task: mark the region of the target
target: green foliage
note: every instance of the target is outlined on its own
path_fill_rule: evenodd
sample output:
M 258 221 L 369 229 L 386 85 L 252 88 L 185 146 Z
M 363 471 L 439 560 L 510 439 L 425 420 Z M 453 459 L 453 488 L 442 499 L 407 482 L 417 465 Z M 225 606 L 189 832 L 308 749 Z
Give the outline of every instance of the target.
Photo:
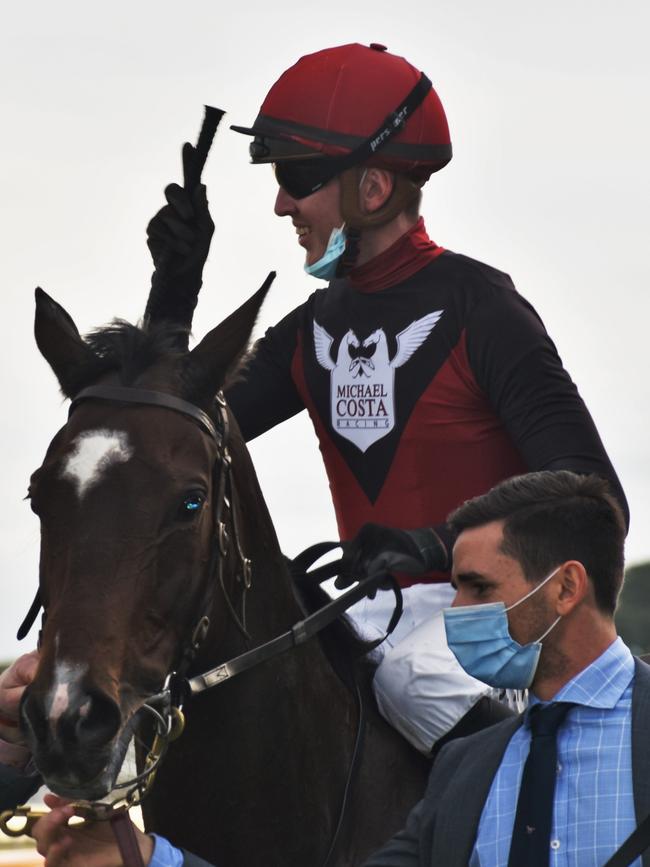
M 626 570 L 624 584 L 615 618 L 618 632 L 634 654 L 650 653 L 650 562 L 633 566 Z

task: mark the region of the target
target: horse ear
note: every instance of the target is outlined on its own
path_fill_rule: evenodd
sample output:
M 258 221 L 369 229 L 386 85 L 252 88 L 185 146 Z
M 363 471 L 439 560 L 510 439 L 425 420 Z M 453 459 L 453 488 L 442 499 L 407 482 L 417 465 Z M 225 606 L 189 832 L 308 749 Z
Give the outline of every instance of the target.
M 35 289 L 36 308 L 34 330 L 36 342 L 41 353 L 52 369 L 58 380 L 64 394 L 71 398 L 77 390 L 76 385 L 80 365 L 87 362 L 94 357 L 92 352 L 82 339 L 73 320 L 63 307 L 56 302 L 40 288 Z
M 262 304 L 271 285 L 276 276 L 276 272 L 270 272 L 260 289 L 235 311 L 207 334 L 189 354 L 189 366 L 190 378 L 198 393 L 196 398 L 199 403 L 212 400 L 230 373 L 237 367 L 248 347 L 250 336 Z

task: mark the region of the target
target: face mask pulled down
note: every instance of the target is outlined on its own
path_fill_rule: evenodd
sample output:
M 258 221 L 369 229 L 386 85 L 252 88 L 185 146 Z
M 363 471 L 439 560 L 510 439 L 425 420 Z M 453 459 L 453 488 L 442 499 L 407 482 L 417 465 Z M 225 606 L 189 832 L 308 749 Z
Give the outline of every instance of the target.
M 324 253 L 317 261 L 310 265 L 305 263 L 304 268 L 305 272 L 309 275 L 319 279 L 331 280 L 335 277 L 339 259 L 345 251 L 347 240 L 344 223 L 342 226 L 333 229 L 330 235 L 327 247 Z M 367 169 L 364 169 L 359 180 L 358 186 L 360 191 L 367 174 Z
M 305 272 L 311 276 L 319 279 L 330 280 L 335 276 L 338 262 L 345 249 L 346 243 L 346 235 L 344 226 L 332 229 L 326 250 L 323 254 L 317 261 L 310 265 L 305 263 L 304 268 Z
M 515 603 L 507 608 L 503 602 L 446 608 L 443 613 L 448 645 L 465 671 L 480 681 L 497 688 L 525 689 L 531 685 L 537 668 L 542 647 L 542 641 L 558 623 L 561 617 L 557 618 L 538 640 L 522 646 L 512 638 L 509 631 L 507 613 L 535 594 L 559 571 L 559 566 L 531 591 Z

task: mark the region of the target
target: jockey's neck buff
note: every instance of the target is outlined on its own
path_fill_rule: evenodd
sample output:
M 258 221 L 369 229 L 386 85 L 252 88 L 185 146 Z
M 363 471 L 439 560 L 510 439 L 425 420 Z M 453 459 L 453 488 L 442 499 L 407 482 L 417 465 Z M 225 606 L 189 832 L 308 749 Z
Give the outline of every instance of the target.
M 537 667 L 542 647 L 542 641 L 558 623 L 561 617 L 555 620 L 538 640 L 521 646 L 509 633 L 507 612 L 519 605 L 536 593 L 559 571 L 559 566 L 531 591 L 508 608 L 501 602 L 447 608 L 443 612 L 448 645 L 465 671 L 477 679 L 493 687 L 520 689 L 528 688 L 532 683 Z

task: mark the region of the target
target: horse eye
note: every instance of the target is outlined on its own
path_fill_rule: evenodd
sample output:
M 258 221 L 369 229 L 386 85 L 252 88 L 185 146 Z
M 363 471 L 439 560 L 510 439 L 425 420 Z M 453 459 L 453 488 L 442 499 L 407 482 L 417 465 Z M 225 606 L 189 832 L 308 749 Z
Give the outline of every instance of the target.
M 180 511 L 183 518 L 190 518 L 199 513 L 205 502 L 205 496 L 200 493 L 197 492 L 187 495 L 183 501 Z

